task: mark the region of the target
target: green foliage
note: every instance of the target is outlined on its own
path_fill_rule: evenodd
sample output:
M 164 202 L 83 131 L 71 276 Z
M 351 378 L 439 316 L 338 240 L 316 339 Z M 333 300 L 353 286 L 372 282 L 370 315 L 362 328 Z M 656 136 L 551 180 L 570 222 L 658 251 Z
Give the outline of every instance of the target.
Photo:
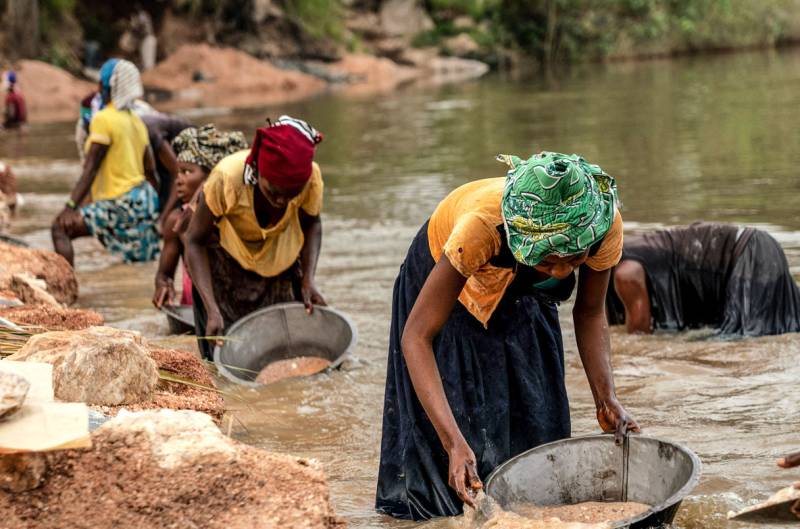
M 511 41 L 545 60 L 577 61 L 623 55 L 637 55 L 642 53 L 669 54 L 699 50 L 735 48 L 770 45 L 796 37 L 785 34 L 794 14 L 792 0 L 501 0 L 497 15 L 498 23 L 511 37 Z M 435 0 L 435 2 L 457 2 L 460 0 Z
M 286 12 L 300 23 L 304 30 L 314 37 L 327 37 L 342 40 L 344 32 L 344 24 L 343 20 L 344 12 L 339 0 L 285 0 L 285 6 Z
M 445 12 L 452 14 L 468 15 L 477 20 L 484 18 L 488 15 L 490 11 L 496 8 L 499 4 L 499 0 L 430 0 L 429 4 L 432 13 Z

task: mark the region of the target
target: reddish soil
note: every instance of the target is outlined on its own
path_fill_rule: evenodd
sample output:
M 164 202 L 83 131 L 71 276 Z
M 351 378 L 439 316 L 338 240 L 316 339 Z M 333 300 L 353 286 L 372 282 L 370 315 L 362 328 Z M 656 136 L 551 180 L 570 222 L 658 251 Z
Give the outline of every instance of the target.
M 78 283 L 73 269 L 65 259 L 54 252 L 44 250 L 19 247 L 0 242 L 0 290 L 10 290 L 12 275 L 26 272 L 35 277 L 44 280 L 47 285 L 47 291 L 60 302 L 66 304 L 71 304 L 77 299 L 78 291 Z
M 166 470 L 159 467 L 150 455 L 151 445 L 141 436 L 110 436 L 102 429 L 93 434 L 93 446 L 90 450 L 54 452 L 48 456 L 48 472 L 43 486 L 36 490 L 17 494 L 0 492 L 0 510 L 3 514 L 2 528 L 49 529 L 60 527 L 75 529 L 103 529 L 113 527 L 148 529 L 200 528 L 209 529 L 264 529 L 269 528 L 324 529 L 345 527 L 332 510 L 324 474 L 304 460 L 263 451 L 237 443 L 239 454 L 237 462 L 193 464 Z
M 51 122 L 72 120 L 77 119 L 79 112 L 79 104 L 82 98 L 97 88 L 94 84 L 78 79 L 64 70 L 52 65 L 40 61 L 30 60 L 22 60 L 15 66 L 18 77 L 18 86 L 26 101 L 29 121 L 34 122 Z
M 224 399 L 219 392 L 190 386 L 182 383 L 160 380 L 152 399 L 146 402 L 116 406 L 100 406 L 94 407 L 105 414 L 115 416 L 122 408 L 133 411 L 164 408 L 179 410 L 193 410 L 207 413 L 219 424 L 225 411 Z M 168 349 L 151 349 L 150 354 L 157 364 L 159 370 L 163 370 L 177 377 L 205 387 L 216 388 L 216 384 L 201 359 L 194 353 Z
M 348 94 L 360 96 L 393 91 L 402 85 L 412 82 L 420 77 L 422 73 L 420 69 L 399 65 L 386 58 L 380 58 L 365 54 L 346 54 L 343 59 L 328 66 L 329 70 L 334 73 L 347 75 L 352 82 L 343 87 L 343 91 Z
M 0 317 L 7 319 L 22 326 L 41 327 L 43 331 L 82 330 L 92 326 L 99 326 L 104 324 L 103 316 L 91 310 L 67 308 L 61 308 L 48 305 L 25 305 L 16 307 L 0 308 Z M 31 330 L 36 332 L 36 328 Z
M 328 360 L 323 358 L 310 356 L 303 356 L 301 357 L 291 358 L 270 363 L 260 371 L 259 375 L 256 377 L 255 382 L 263 384 L 268 384 L 276 382 L 283 379 L 306 376 L 315 374 L 327 368 L 332 363 Z
M 157 105 L 164 109 L 187 108 L 200 106 L 249 107 L 278 104 L 305 99 L 323 91 L 327 84 L 324 80 L 299 72 L 283 70 L 234 48 L 218 48 L 203 44 L 192 44 L 182 46 L 165 60 L 142 76 L 146 88 L 171 93 L 171 99 Z M 197 71 L 206 79 L 196 82 L 193 77 Z

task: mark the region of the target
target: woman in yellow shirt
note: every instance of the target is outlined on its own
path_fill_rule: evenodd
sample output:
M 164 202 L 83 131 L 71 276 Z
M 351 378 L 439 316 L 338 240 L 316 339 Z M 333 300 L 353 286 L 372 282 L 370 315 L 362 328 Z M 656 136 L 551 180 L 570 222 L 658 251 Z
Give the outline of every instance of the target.
M 194 285 L 193 302 L 198 343 L 204 356 L 210 358 L 212 351 L 211 342 L 203 337 L 221 336 L 229 325 L 255 310 L 280 302 L 302 300 L 310 313 L 313 304 L 324 305 L 324 299 L 315 286 L 315 274 L 322 234 L 320 215 L 323 192 L 323 184 L 320 169 L 313 159 L 316 144 L 322 140 L 321 134 L 301 120 L 283 116 L 272 125 L 258 130 L 250 152 L 242 151 L 225 158 L 213 169 L 202 190 L 187 233 L 187 261 Z
M 621 256 L 623 223 L 616 208 L 615 180 L 578 156 L 544 152 L 525 160 L 512 156 L 499 157 L 511 167 L 506 178 L 480 180 L 461 186 L 444 199 L 414 239 L 395 283 L 376 508 L 379 512 L 399 518 L 419 520 L 460 514 L 463 501 L 471 505 L 474 492 L 482 486 L 481 479 L 501 463 L 531 447 L 570 436 L 569 407 L 564 379 L 564 355 L 556 304 L 568 299 L 577 282 L 577 295 L 573 312 L 577 344 L 597 408 L 597 418 L 603 431 L 615 433 L 619 442 L 627 431 L 638 431 L 637 424 L 616 399 L 610 360 L 608 329 L 603 308 L 610 270 Z
M 74 253 L 71 241 L 76 238 L 93 235 L 111 252 L 122 257 L 127 262 L 149 261 L 157 258 L 159 253 L 159 237 L 156 226 L 159 213 L 159 203 L 156 188 L 155 163 L 144 123 L 130 108 L 143 93 L 139 72 L 133 64 L 125 60 L 111 59 L 104 64 L 100 71 L 102 97 L 107 106 L 93 117 L 86 145 L 87 154 L 81 175 L 61 213 L 54 220 L 51 231 L 55 250 L 73 264 Z

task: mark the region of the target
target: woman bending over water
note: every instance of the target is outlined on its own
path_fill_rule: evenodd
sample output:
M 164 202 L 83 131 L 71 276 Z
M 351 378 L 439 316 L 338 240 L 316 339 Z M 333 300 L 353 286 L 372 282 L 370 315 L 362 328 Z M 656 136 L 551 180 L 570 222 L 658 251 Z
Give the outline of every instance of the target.
M 616 398 L 610 359 L 610 346 L 604 304 L 610 271 L 622 254 L 622 229 L 614 179 L 578 156 L 544 152 L 526 160 L 513 156 L 498 157 L 511 167 L 506 178 L 481 179 L 457 188 L 441 202 L 413 241 L 395 282 L 376 510 L 398 518 L 419 520 L 460 514 L 463 501 L 471 505 L 473 492 L 496 466 L 526 449 L 570 436 L 570 415 L 564 379 L 564 355 L 556 304 L 569 298 L 576 283 L 574 270 L 580 269 L 573 315 L 577 344 L 597 408 L 597 418 L 603 431 L 616 433 L 617 439 L 640 428 Z

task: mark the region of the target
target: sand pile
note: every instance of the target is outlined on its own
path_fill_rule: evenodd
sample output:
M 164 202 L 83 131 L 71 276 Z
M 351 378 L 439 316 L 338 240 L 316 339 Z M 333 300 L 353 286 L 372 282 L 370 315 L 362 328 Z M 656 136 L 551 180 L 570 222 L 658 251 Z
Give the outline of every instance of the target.
M 265 528 L 325 529 L 343 526 L 330 505 L 328 488 L 324 474 L 314 462 L 267 452 L 241 444 L 222 435 L 208 416 L 194 412 L 163 411 L 126 413 L 107 423 L 92 434 L 93 446 L 90 450 L 55 452 L 48 456 L 48 468 L 43 485 L 35 490 L 18 494 L 0 493 L 0 509 L 3 513 L 3 526 L 36 529 L 59 527 L 95 529 L 114 527 L 149 529 L 202 527 L 208 529 L 258 529 Z
M 225 401 L 219 392 L 203 388 L 217 388 L 214 380 L 203 362 L 196 354 L 188 352 L 168 349 L 150 349 L 149 354 L 156 363 L 159 370 L 177 378 L 194 383 L 201 387 L 194 387 L 184 383 L 167 381 L 162 378 L 159 382 L 151 398 L 147 401 L 121 406 L 109 406 L 95 407 L 106 415 L 116 415 L 121 409 L 132 410 L 150 410 L 155 409 L 192 410 L 209 414 L 217 423 L 221 420 L 225 410 Z
M 0 316 L 23 327 L 37 327 L 45 331 L 80 330 L 93 326 L 104 325 L 104 319 L 102 315 L 93 311 L 85 309 L 63 308 L 46 305 L 24 305 L 15 307 L 0 308 Z M 31 332 L 39 332 L 35 328 Z
M 183 45 L 165 60 L 143 75 L 143 81 L 147 89 L 169 92 L 172 98 L 159 106 L 165 108 L 183 108 L 197 106 L 246 107 L 277 104 L 304 99 L 323 91 L 326 87 L 325 81 L 300 72 L 283 70 L 236 49 L 212 47 L 206 44 Z
M 399 65 L 389 59 L 376 57 L 365 54 L 347 54 L 339 61 L 327 66 L 327 69 L 336 75 L 342 75 L 347 77 L 350 83 L 343 88 L 346 93 L 356 95 L 365 95 L 392 91 L 400 86 L 414 81 L 422 75 L 422 70 L 417 68 Z
M 89 82 L 80 80 L 64 70 L 52 65 L 40 61 L 30 60 L 22 60 L 17 64 L 18 84 L 19 88 L 26 100 L 29 121 L 36 122 L 44 122 L 63 121 L 77 119 L 79 112 L 79 102 L 90 92 L 96 89 L 95 85 Z
M 261 384 L 270 384 L 285 379 L 290 378 L 307 376 L 318 373 L 329 367 L 331 362 L 325 358 L 310 356 L 299 357 L 276 361 L 269 364 L 261 370 L 254 381 Z
M 521 504 L 513 506 L 512 510 L 523 517 L 535 520 L 557 520 L 561 522 L 569 522 L 587 524 L 593 524 L 619 521 L 634 517 L 646 512 L 650 509 L 650 505 L 634 502 L 605 502 L 589 501 L 575 504 L 550 506 L 539 506 L 532 504 Z
M 0 291 L 13 291 L 12 284 L 15 275 L 27 274 L 45 282 L 47 290 L 59 303 L 70 304 L 77 300 L 78 290 L 78 283 L 72 268 L 64 258 L 54 252 L 20 247 L 0 242 Z

